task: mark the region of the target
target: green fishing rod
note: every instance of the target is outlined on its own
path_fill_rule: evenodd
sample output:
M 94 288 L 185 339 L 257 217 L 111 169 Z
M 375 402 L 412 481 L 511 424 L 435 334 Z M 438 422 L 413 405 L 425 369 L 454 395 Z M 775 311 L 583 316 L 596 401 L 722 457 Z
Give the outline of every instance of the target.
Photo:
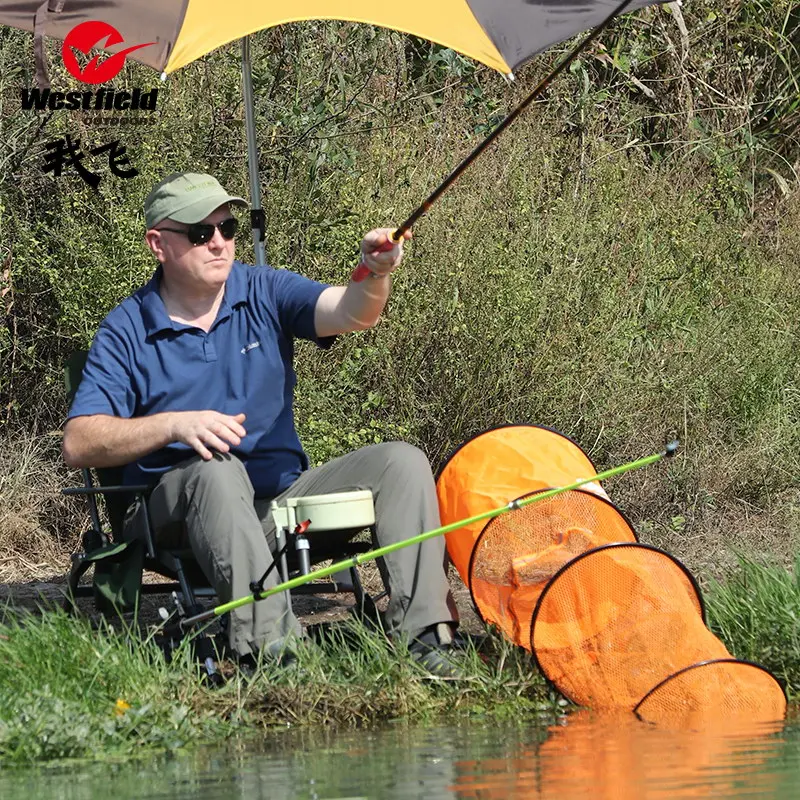
M 663 451 L 642 458 L 601 472 L 568 485 L 543 491 L 522 499 L 514 500 L 503 506 L 440 527 L 399 542 L 358 554 L 329 566 L 286 581 L 272 588 L 236 599 L 194 616 L 184 618 L 177 623 L 177 628 L 183 632 L 194 626 L 208 621 L 239 608 L 285 591 L 289 591 L 313 581 L 382 557 L 396 551 L 454 531 L 477 522 L 491 519 L 592 483 L 608 479 L 658 462 L 664 458 L 674 455 L 679 445 L 677 440 L 667 445 Z

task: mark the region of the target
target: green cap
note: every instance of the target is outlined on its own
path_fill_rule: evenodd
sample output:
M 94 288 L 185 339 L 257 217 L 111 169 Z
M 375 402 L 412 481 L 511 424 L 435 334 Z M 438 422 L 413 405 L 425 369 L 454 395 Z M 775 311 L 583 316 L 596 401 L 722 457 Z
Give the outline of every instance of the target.
M 144 204 L 145 218 L 147 229 L 151 229 L 159 222 L 167 218 L 186 224 L 198 223 L 223 204 L 230 203 L 247 207 L 248 203 L 243 198 L 229 195 L 215 178 L 209 174 L 182 172 L 172 174 L 155 185 L 147 197 Z

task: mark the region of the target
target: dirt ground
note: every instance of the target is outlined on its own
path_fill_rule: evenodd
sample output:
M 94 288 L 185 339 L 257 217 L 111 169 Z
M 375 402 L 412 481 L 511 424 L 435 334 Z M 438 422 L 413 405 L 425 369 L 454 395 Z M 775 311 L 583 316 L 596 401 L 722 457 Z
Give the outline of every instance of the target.
M 64 601 L 65 575 L 51 575 L 41 579 L 7 583 L 0 583 L 0 609 L 36 611 L 61 605 Z M 334 621 L 346 618 L 354 606 L 353 594 L 343 592 L 335 594 L 299 595 L 293 597 L 293 608 L 301 623 L 305 626 Z M 461 628 L 468 633 L 482 633 L 484 627 L 474 608 L 469 591 L 461 581 L 456 572 L 451 570 L 450 582 L 455 602 L 461 618 Z M 171 611 L 174 607 L 170 594 L 144 594 L 140 612 L 140 621 L 145 627 L 157 624 L 160 620 L 158 609 L 164 607 Z M 374 565 L 368 564 L 360 568 L 363 585 L 372 596 L 377 596 L 382 589 L 379 575 Z M 91 618 L 99 618 L 91 598 L 79 598 L 78 603 L 79 610 Z M 150 573 L 145 573 L 144 583 L 160 583 L 165 579 Z M 208 608 L 212 608 L 216 601 L 205 597 L 201 604 Z M 378 608 L 385 609 L 386 600 L 378 600 Z
M 741 503 L 692 519 L 676 518 L 672 520 L 638 521 L 634 524 L 642 542 L 663 548 L 684 563 L 703 585 L 711 577 L 721 579 L 737 569 L 736 551 L 769 558 L 790 568 L 800 549 L 800 492 L 792 492 L 769 513 Z M 4 608 L 32 610 L 63 603 L 69 554 L 55 550 L 30 550 L 23 554 L 16 552 L 0 552 L 0 617 Z M 296 595 L 292 604 L 301 623 L 307 626 L 346 618 L 354 604 L 352 594 Z M 455 571 L 451 567 L 450 582 L 463 629 L 469 633 L 482 633 L 483 625 L 474 608 L 470 594 Z M 145 626 L 159 623 L 158 607 L 173 608 L 169 594 L 144 595 L 140 619 Z M 380 576 L 374 563 L 368 563 L 359 568 L 365 588 L 373 597 L 382 591 Z M 96 617 L 93 599 L 79 599 L 79 609 L 90 617 Z M 161 578 L 146 573 L 145 582 L 161 582 Z M 208 599 L 204 604 L 210 608 L 215 603 Z M 380 601 L 379 608 L 385 607 L 385 601 Z

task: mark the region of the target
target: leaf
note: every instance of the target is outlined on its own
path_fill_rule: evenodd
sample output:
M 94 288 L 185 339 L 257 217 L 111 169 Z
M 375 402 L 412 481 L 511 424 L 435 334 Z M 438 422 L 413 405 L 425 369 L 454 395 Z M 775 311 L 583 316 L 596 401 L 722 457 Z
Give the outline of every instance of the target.
M 788 197 L 792 192 L 791 186 L 784 176 L 772 168 L 766 167 L 765 169 L 775 180 L 780 190 L 784 197 Z

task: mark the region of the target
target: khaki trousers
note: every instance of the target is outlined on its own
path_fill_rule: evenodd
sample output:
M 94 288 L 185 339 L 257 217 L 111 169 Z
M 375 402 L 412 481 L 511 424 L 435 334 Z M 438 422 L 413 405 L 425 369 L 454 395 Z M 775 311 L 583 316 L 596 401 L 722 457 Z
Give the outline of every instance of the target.
M 269 508 L 272 498 L 257 498 L 242 462 L 234 456 L 218 454 L 206 462 L 197 455 L 164 474 L 150 496 L 149 509 L 158 547 L 190 547 L 222 603 L 250 594 L 250 582 L 259 580 L 272 563 L 275 532 Z M 378 547 L 402 541 L 440 525 L 434 480 L 428 460 L 420 450 L 400 441 L 366 447 L 303 473 L 278 499 L 369 488 L 374 494 L 376 516 L 372 543 Z M 443 536 L 403 548 L 377 562 L 390 597 L 384 623 L 390 636 L 407 632 L 411 637 L 430 625 L 457 620 L 457 614 L 446 576 L 446 556 Z M 231 647 L 242 656 L 268 646 L 272 648 L 303 632 L 292 611 L 289 594 L 285 592 L 232 611 L 229 633 Z M 265 590 L 280 582 L 275 568 L 264 583 Z

